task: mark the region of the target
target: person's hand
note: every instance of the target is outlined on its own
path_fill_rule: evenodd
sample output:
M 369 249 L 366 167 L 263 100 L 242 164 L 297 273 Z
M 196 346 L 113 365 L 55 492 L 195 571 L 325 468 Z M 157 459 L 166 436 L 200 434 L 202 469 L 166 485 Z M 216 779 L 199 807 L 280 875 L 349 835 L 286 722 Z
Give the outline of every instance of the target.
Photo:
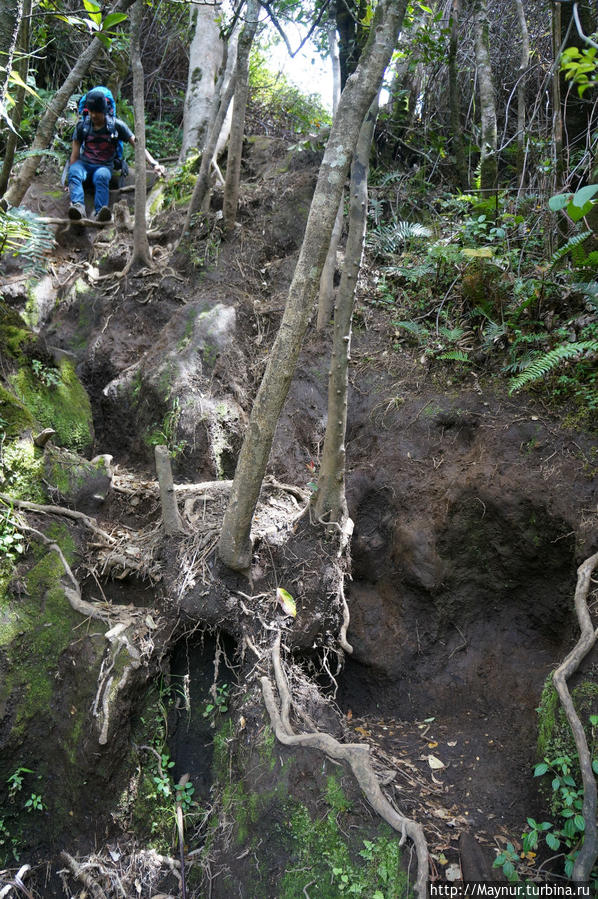
M 160 164 L 161 163 L 156 162 L 153 167 L 154 172 L 160 177 L 164 177 L 166 173 L 166 171 L 165 167 Z

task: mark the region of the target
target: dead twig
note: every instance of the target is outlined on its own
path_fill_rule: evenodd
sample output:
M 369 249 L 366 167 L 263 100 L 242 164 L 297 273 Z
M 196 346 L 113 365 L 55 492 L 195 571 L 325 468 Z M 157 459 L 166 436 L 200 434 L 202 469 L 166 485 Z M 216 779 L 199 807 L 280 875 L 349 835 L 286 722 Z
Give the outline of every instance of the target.
M 81 882 L 90 892 L 95 899 L 107 899 L 105 892 L 100 886 L 68 852 L 62 850 L 61 857 L 75 878 Z

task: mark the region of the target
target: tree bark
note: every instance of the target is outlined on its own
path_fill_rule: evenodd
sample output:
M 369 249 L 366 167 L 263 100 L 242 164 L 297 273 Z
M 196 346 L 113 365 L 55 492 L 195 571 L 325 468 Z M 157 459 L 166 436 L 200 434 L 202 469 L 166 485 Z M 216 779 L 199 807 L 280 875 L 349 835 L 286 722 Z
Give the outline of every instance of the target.
M 11 120 L 15 130 L 8 133 L 5 156 L 0 177 L 0 198 L 6 191 L 12 168 L 18 140 L 17 132 L 21 123 L 25 98 L 25 88 L 17 86 L 14 96 L 15 104 L 11 113 Z M 13 66 L 23 81 L 27 81 L 29 58 L 28 54 L 29 48 L 30 20 L 32 4 L 32 0 L 24 0 L 22 17 L 17 42 L 18 57 Z
M 231 124 L 223 202 L 223 219 L 225 232 L 231 232 L 234 228 L 238 204 L 242 153 L 245 127 L 245 118 L 248 94 L 249 56 L 257 29 L 260 6 L 259 0 L 248 0 L 245 25 L 238 40 L 234 103 Z
M 555 167 L 553 191 L 558 192 L 563 182 L 564 161 L 563 154 L 563 117 L 561 92 L 560 57 L 562 22 L 561 5 L 555 2 L 552 6 L 552 33 L 554 68 L 552 79 L 552 105 L 553 109 L 552 137 Z
M 79 83 L 88 70 L 91 64 L 99 54 L 104 46 L 96 36 L 79 57 L 75 65 L 63 83 L 50 102 L 39 123 L 31 149 L 33 151 L 47 149 L 52 139 L 56 122 Z M 13 178 L 5 197 L 7 202 L 13 206 L 19 205 L 34 177 L 38 161 L 38 155 L 32 155 L 25 159 L 17 175 Z M 132 4 L 134 0 L 118 0 L 109 12 L 126 12 Z
M 351 325 L 355 292 L 363 255 L 367 218 L 367 187 L 370 152 L 378 109 L 378 97 L 375 97 L 361 128 L 351 168 L 349 231 L 345 253 L 345 260 L 334 315 L 334 335 L 328 385 L 328 417 L 315 504 L 316 518 L 340 523 L 348 516 L 345 495 L 345 469 L 346 457 L 345 444 L 348 397 L 348 369 L 350 357 Z
M 521 36 L 521 43 L 519 77 L 519 82 L 517 92 L 518 105 L 517 124 L 517 139 L 518 147 L 517 168 L 520 178 L 523 173 L 525 158 L 526 128 L 526 76 L 529 64 L 530 54 L 530 41 L 526 18 L 522 0 L 515 0 L 517 14 Z
M 184 161 L 191 148 L 202 148 L 207 138 L 210 114 L 215 98 L 215 93 L 219 71 L 224 59 L 224 46 L 217 18 L 221 13 L 221 4 L 212 5 L 191 5 L 190 15 L 193 34 L 190 50 L 188 81 L 184 107 L 183 134 L 180 160 Z
M 331 317 L 334 294 L 334 275 L 336 270 L 337 252 L 342 231 L 344 216 L 344 197 L 342 195 L 333 230 L 326 260 L 321 274 L 318 305 L 317 328 L 321 330 L 327 327 Z M 328 33 L 333 80 L 333 119 L 337 111 L 341 92 L 340 59 L 335 20 L 331 9 L 332 19 L 328 29 Z
M 354 77 L 349 78 L 342 95 L 321 166 L 301 249 L 280 328 L 269 356 L 267 367 L 252 410 L 248 429 L 239 456 L 229 503 L 224 518 L 219 545 L 220 556 L 226 565 L 237 570 L 247 570 L 251 560 L 250 530 L 278 419 L 288 391 L 309 319 L 313 300 L 329 243 L 351 157 L 356 144 L 364 117 L 379 89 L 384 72 L 392 54 L 408 0 L 382 0 L 376 10 L 369 40 L 364 50 Z
M 23 15 L 23 0 L 4 0 L 0 10 L 0 66 L 4 67 L 5 73 L 0 94 L 0 110 L 8 123 L 10 119 L 6 111 L 9 86 L 10 73 L 13 67 L 13 59 Z
M 479 90 L 481 113 L 481 154 L 480 165 L 481 173 L 480 186 L 482 191 L 490 191 L 495 189 L 497 181 L 497 121 L 495 95 L 490 59 L 489 44 L 489 27 L 486 0 L 474 0 L 474 17 L 475 51 Z
M 448 67 L 449 87 L 449 106 L 451 129 L 451 141 L 455 163 L 455 167 L 458 185 L 462 190 L 466 190 L 468 186 L 467 162 L 463 140 L 463 129 L 461 119 L 461 96 L 459 87 L 457 58 L 459 42 L 459 23 L 461 8 L 461 0 L 452 0 L 450 23 L 450 33 Z
M 135 214 L 133 236 L 133 249 L 130 270 L 134 271 L 139 268 L 151 266 L 151 256 L 147 234 L 146 219 L 146 197 L 147 193 L 145 151 L 146 146 L 144 98 L 144 73 L 140 49 L 140 32 L 144 9 L 144 0 L 136 0 L 132 8 L 130 18 L 131 64 L 133 76 L 133 98 L 135 129 Z

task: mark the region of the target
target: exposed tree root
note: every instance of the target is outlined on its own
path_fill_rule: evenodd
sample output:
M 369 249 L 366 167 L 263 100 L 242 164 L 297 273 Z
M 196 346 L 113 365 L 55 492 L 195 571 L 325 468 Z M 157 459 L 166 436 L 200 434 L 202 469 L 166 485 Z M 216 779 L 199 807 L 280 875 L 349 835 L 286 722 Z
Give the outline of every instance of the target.
M 4 899 L 12 894 L 12 890 L 17 890 L 30 899 L 34 898 L 23 882 L 25 877 L 31 872 L 31 866 L 25 863 L 18 871 L 15 875 L 12 882 L 4 886 L 0 890 L 0 899 Z
M 575 608 L 581 632 L 578 642 L 553 674 L 553 681 L 572 731 L 578 753 L 584 792 L 582 811 L 585 823 L 584 841 L 575 861 L 571 880 L 578 882 L 588 882 L 598 854 L 597 803 L 597 787 L 592 768 L 592 760 L 583 726 L 576 712 L 566 681 L 577 669 L 583 659 L 595 644 L 598 634 L 594 629 L 587 603 L 592 573 L 598 565 L 598 553 L 595 553 L 578 568 L 578 576 L 575 594 Z
M 420 899 L 425 899 L 427 892 L 429 857 L 426 841 L 422 826 L 402 815 L 393 807 L 381 790 L 380 783 L 371 763 L 369 746 L 362 744 L 341 744 L 328 733 L 319 732 L 295 734 L 290 724 L 291 699 L 280 657 L 280 632 L 272 648 L 272 661 L 275 679 L 281 703 L 279 711 L 270 679 L 266 676 L 260 679 L 264 701 L 277 738 L 283 745 L 313 748 L 323 752 L 332 759 L 348 762 L 370 805 L 392 828 L 401 833 L 400 845 L 409 836 L 416 848 L 418 863 L 418 873 L 415 887 Z
M 75 878 L 81 882 L 90 892 L 94 899 L 107 899 L 105 892 L 89 873 L 85 869 L 82 865 L 77 862 L 68 852 L 62 850 L 61 857 Z
M 0 493 L 0 499 L 8 504 L 20 509 L 37 512 L 43 514 L 61 515 L 81 522 L 109 544 L 118 542 L 113 537 L 99 527 L 94 519 L 81 512 L 65 507 L 57 505 L 43 505 L 28 501 L 17 499 L 7 494 Z

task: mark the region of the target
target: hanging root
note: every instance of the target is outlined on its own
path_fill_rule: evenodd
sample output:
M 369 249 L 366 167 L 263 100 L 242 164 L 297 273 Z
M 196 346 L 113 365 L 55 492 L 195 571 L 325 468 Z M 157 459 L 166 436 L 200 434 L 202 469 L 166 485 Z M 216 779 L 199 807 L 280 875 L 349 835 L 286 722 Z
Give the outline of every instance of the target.
M 580 637 L 576 645 L 553 674 L 553 681 L 572 731 L 578 753 L 584 792 L 582 811 L 585 823 L 584 841 L 575 861 L 572 876 L 574 882 L 588 882 L 598 854 L 597 803 L 597 789 L 596 782 L 592 769 L 592 760 L 583 726 L 576 712 L 566 681 L 577 669 L 583 659 L 595 644 L 598 634 L 594 629 L 587 603 L 592 573 L 598 565 L 598 552 L 578 567 L 578 576 L 575 594 L 575 608 L 581 632 Z
M 362 744 L 341 744 L 328 733 L 318 732 L 294 734 L 290 724 L 291 699 L 283 669 L 280 654 L 280 632 L 272 648 L 272 661 L 275 679 L 281 703 L 280 712 L 270 679 L 266 677 L 260 678 L 264 702 L 277 738 L 283 745 L 307 747 L 321 751 L 334 760 L 348 762 L 370 805 L 392 828 L 401 833 L 400 846 L 404 843 L 407 836 L 413 841 L 417 852 L 418 868 L 416 890 L 420 899 L 425 899 L 427 892 L 429 858 L 426 840 L 421 825 L 402 815 L 393 807 L 381 790 L 380 783 L 371 763 L 369 746 Z

